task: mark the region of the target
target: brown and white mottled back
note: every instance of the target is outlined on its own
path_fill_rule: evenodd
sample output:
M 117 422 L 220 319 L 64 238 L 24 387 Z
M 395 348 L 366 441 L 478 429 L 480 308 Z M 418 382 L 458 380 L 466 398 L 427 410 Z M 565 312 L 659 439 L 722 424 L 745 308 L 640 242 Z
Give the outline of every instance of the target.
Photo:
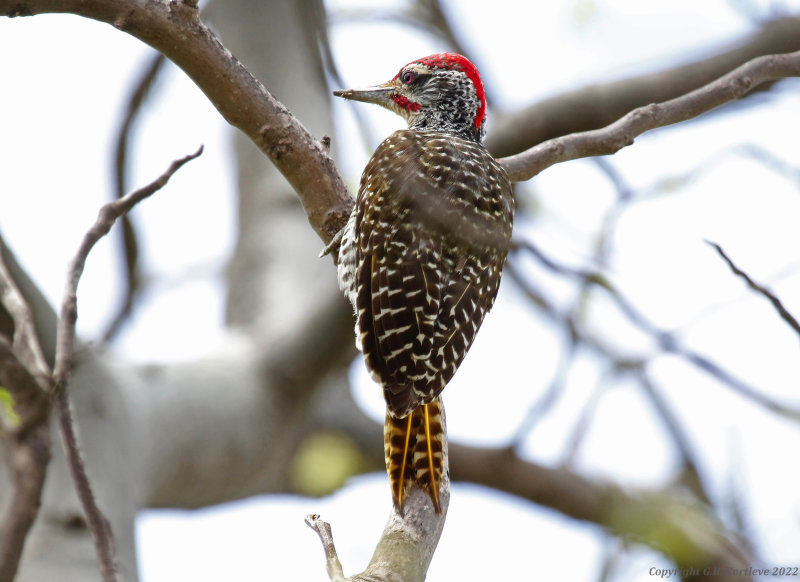
M 402 481 L 393 490 L 396 504 L 401 505 L 407 480 L 424 481 L 438 510 L 436 459 L 422 459 L 415 453 L 422 438 L 431 452 L 430 414 L 442 412 L 438 396 L 456 372 L 496 296 L 512 230 L 513 204 L 511 184 L 505 172 L 481 144 L 485 118 L 485 102 L 483 88 L 475 66 L 462 56 L 446 53 L 409 62 L 391 81 L 370 90 L 336 92 L 343 97 L 381 104 L 407 118 L 409 129 L 396 131 L 379 145 L 363 172 L 356 203 L 341 240 L 338 282 L 355 307 L 357 346 L 362 350 L 373 378 L 382 385 L 387 405 L 387 466 L 393 482 Z M 411 413 L 436 401 L 436 408 L 417 415 Z M 401 452 L 391 448 L 392 435 L 403 445 Z

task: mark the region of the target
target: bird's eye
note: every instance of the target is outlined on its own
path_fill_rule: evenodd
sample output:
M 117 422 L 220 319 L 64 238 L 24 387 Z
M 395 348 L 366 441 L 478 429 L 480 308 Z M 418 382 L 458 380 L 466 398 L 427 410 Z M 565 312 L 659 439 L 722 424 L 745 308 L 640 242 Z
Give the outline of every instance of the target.
M 408 85 L 414 82 L 417 77 L 415 73 L 411 71 L 406 71 L 401 74 L 400 79 L 402 83 Z

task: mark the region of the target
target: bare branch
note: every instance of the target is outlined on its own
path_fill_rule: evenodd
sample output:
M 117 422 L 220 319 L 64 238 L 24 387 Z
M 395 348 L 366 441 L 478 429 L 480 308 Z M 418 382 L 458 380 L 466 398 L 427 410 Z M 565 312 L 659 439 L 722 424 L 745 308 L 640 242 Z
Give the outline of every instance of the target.
M 573 133 L 597 129 L 612 123 L 633 109 L 650 103 L 666 101 L 684 94 L 718 78 L 744 63 L 760 56 L 800 51 L 800 18 L 787 16 L 766 23 L 755 33 L 730 50 L 669 69 L 630 78 L 599 83 L 560 93 L 518 111 L 493 115 L 491 129 L 486 140 L 487 149 L 497 158 L 512 155 L 550 139 Z
M 333 540 L 330 524 L 321 520 L 319 515 L 311 514 L 305 518 L 305 523 L 317 533 L 322 543 L 326 558 L 328 575 L 332 582 L 344 582 L 345 580 L 341 564 L 338 557 Z
M 612 284 L 601 273 L 588 270 L 576 270 L 563 267 L 547 257 L 534 245 L 527 241 L 517 243 L 517 248 L 531 253 L 549 270 L 568 277 L 576 278 L 605 290 L 616 305 L 629 321 L 644 332 L 651 336 L 661 350 L 680 357 L 748 399 L 770 411 L 795 421 L 800 420 L 800 409 L 782 403 L 763 393 L 707 357 L 683 345 L 676 335 L 655 325 L 644 315 Z M 618 366 L 630 367 L 631 363 L 626 361 L 610 351 L 602 342 L 586 334 L 576 334 L 578 325 L 573 316 L 561 313 L 518 272 L 514 268 L 513 263 L 508 263 L 504 269 L 529 298 L 542 308 L 542 312 L 558 322 L 568 327 L 580 343 L 617 362 Z
M 127 183 L 128 156 L 129 146 L 132 139 L 132 128 L 141 115 L 144 102 L 161 71 L 166 60 L 162 53 L 156 53 L 149 61 L 129 98 L 124 118 L 118 131 L 115 148 L 114 176 L 115 180 L 115 199 L 122 198 L 129 190 Z M 136 230 L 127 213 L 120 218 L 123 246 L 121 256 L 124 265 L 125 291 L 121 306 L 102 335 L 104 342 L 108 342 L 114 338 L 133 311 L 136 296 L 140 292 L 139 247 Z
M 329 576 L 332 582 L 393 582 L 401 580 L 405 582 L 423 582 L 425 578 L 443 529 L 449 504 L 450 488 L 448 444 L 445 430 L 443 446 L 443 476 L 440 498 L 442 513 L 436 514 L 429 496 L 416 485 L 412 486 L 405 502 L 402 515 L 394 507 L 368 566 L 363 572 L 348 578 L 343 578 L 342 569 L 335 551 L 329 525 L 315 520 L 315 516 L 306 517 L 306 523 L 320 535 L 326 555 Z
M 753 280 L 749 275 L 738 267 L 727 255 L 719 244 L 709 241 L 705 241 L 712 246 L 723 259 L 734 274 L 744 279 L 748 286 L 750 288 L 764 297 L 769 300 L 780 316 L 799 336 L 800 334 L 800 324 L 794 316 L 785 308 L 780 299 L 767 289 Z
M 579 158 L 612 154 L 633 143 L 634 138 L 649 130 L 685 121 L 745 95 L 761 84 L 788 77 L 800 76 L 800 50 L 793 53 L 760 57 L 752 60 L 714 81 L 700 88 L 665 102 L 647 105 L 633 110 L 617 121 L 601 129 L 572 134 L 548 140 L 521 153 L 498 160 L 506 170 L 513 181 L 526 181 L 554 164 Z
M 70 378 L 75 339 L 75 327 L 77 319 L 77 289 L 88 255 L 96 243 L 108 233 L 118 218 L 128 212 L 137 204 L 162 188 L 176 171 L 188 162 L 198 157 L 203 151 L 202 145 L 197 152 L 175 161 L 170 166 L 161 176 L 148 185 L 102 207 L 94 224 L 86 234 L 69 267 L 57 332 L 55 363 L 53 374 L 53 387 L 58 420 L 67 459 L 76 489 L 92 533 L 104 582 L 112 582 L 117 579 L 112 534 L 109 524 L 97 504 L 80 451 L 71 412 L 67 388 Z
M 55 366 L 53 371 L 56 390 L 68 382 L 69 367 L 74 350 L 75 328 L 77 317 L 77 289 L 88 255 L 96 243 L 109 232 L 117 219 L 128 212 L 137 204 L 162 188 L 177 170 L 185 164 L 201 155 L 203 148 L 202 145 L 196 152 L 173 162 L 167 170 L 153 182 L 119 199 L 105 205 L 100 209 L 97 220 L 84 237 L 78 250 L 69 267 L 67 281 L 65 288 L 57 336 Z

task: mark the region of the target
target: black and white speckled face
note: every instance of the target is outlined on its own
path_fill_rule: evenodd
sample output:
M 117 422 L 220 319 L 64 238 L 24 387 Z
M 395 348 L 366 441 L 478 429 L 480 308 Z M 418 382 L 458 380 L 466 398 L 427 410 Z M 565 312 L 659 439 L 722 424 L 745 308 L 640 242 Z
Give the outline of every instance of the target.
M 478 71 L 472 63 L 463 56 L 452 53 L 441 53 L 422 58 L 405 65 L 393 79 L 381 85 L 362 90 L 336 91 L 336 95 L 350 99 L 378 104 L 406 118 L 410 129 L 438 131 L 455 134 L 475 142 L 481 142 L 484 133 L 485 111 L 485 95 Z
M 407 120 L 410 128 L 424 130 L 428 129 L 451 132 L 479 141 L 482 136 L 483 122 L 483 104 L 472 81 L 466 73 L 460 70 L 438 68 L 415 62 L 408 65 L 402 69 L 394 81 L 396 92 L 391 97 L 395 110 Z

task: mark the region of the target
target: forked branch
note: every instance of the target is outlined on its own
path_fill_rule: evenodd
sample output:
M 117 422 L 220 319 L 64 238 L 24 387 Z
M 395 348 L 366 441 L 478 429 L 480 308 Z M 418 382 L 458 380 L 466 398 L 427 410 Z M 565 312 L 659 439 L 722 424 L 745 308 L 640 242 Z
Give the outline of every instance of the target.
M 136 205 L 162 188 L 183 165 L 202 154 L 202 145 L 196 152 L 173 162 L 161 176 L 146 186 L 101 207 L 95 222 L 84 237 L 78 250 L 69 267 L 57 331 L 53 387 L 58 421 L 66 456 L 75 487 L 86 516 L 94 540 L 104 582 L 112 582 L 117 579 L 114 556 L 113 537 L 108 522 L 97 504 L 82 458 L 72 417 L 67 389 L 71 375 L 71 363 L 74 355 L 77 315 L 77 289 L 88 256 L 96 243 L 108 233 L 116 221 Z
M 88 256 L 95 244 L 108 232 L 117 220 L 137 204 L 163 187 L 178 169 L 201 154 L 202 146 L 197 152 L 174 162 L 159 178 L 146 186 L 102 207 L 94 224 L 86 234 L 70 266 L 56 333 L 55 364 L 51 373 L 40 346 L 30 308 L 13 279 L 3 257 L 3 248 L 0 244 L 0 301 L 13 320 L 14 326 L 13 344 L 0 335 L 0 385 L 12 399 L 10 414 L 0 410 L 0 434 L 3 438 L 4 451 L 11 473 L 11 491 L 10 502 L 0 521 L 0 582 L 14 580 L 26 538 L 38 511 L 43 483 L 50 455 L 48 417 L 51 403 L 54 401 L 66 456 L 76 489 L 94 539 L 104 582 L 117 580 L 112 535 L 108 523 L 97 504 L 80 451 L 71 412 L 67 389 L 70 380 L 75 344 L 77 313 L 77 288 Z

